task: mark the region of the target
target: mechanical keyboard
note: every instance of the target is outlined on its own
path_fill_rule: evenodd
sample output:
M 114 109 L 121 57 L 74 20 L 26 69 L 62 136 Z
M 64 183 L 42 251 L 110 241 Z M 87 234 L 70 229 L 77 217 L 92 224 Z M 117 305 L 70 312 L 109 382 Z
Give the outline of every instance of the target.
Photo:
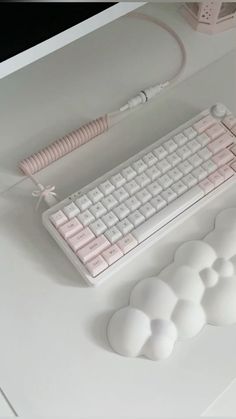
M 224 105 L 218 104 L 201 113 L 115 168 L 44 212 L 42 216 L 44 225 L 85 280 L 91 285 L 98 285 L 165 234 L 178 223 L 183 221 L 199 208 L 234 183 L 236 178 L 236 119 Z

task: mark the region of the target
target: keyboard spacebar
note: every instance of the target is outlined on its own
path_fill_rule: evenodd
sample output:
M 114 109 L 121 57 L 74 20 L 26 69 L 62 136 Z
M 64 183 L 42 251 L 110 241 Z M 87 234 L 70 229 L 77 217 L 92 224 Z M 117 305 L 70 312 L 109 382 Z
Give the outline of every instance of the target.
M 195 186 L 175 200 L 168 204 L 165 208 L 161 210 L 145 222 L 132 231 L 132 235 L 136 238 L 139 243 L 146 239 L 169 222 L 174 218 L 180 214 L 189 207 L 204 196 L 203 190 L 199 186 Z

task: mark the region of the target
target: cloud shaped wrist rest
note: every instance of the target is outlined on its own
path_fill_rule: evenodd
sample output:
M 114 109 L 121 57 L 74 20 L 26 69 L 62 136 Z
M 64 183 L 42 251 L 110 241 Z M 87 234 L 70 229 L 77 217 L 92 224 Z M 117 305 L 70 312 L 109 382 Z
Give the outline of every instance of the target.
M 203 240 L 199 240 L 187 242 L 180 246 L 175 253 L 174 262 L 161 271 L 158 276 L 141 280 L 134 287 L 131 293 L 129 305 L 115 312 L 109 321 L 107 328 L 107 337 L 113 350 L 124 356 L 134 357 L 143 355 L 152 360 L 160 360 L 169 357 L 177 341 L 190 338 L 198 334 L 207 323 L 217 326 L 222 326 L 236 323 L 236 207 L 222 211 L 216 218 L 214 230 L 207 235 Z

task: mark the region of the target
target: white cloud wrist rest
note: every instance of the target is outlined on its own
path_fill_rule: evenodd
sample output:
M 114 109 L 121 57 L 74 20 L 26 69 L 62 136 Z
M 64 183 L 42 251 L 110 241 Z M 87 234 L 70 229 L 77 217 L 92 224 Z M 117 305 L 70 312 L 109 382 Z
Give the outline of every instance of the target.
M 135 357 L 143 355 L 153 360 L 165 359 L 171 354 L 176 341 L 190 338 L 198 334 L 207 323 L 216 326 L 230 325 L 236 322 L 236 207 L 222 211 L 216 218 L 214 230 L 207 235 L 203 240 L 189 241 L 180 246 L 175 253 L 174 262 L 161 271 L 158 276 L 141 280 L 134 287 L 131 293 L 129 306 L 123 308 L 115 312 L 109 321 L 107 329 L 107 337 L 113 350 L 125 356 Z

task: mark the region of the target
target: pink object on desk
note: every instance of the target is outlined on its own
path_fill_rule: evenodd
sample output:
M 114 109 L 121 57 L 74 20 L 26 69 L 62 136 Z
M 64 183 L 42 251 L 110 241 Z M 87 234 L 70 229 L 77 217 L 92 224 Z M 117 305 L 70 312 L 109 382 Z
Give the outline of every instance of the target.
M 197 31 L 212 34 L 224 31 L 232 28 L 236 26 L 236 2 L 224 2 L 217 0 L 206 0 L 201 2 L 185 2 L 182 10 L 183 14 L 187 20 L 190 25 Z

